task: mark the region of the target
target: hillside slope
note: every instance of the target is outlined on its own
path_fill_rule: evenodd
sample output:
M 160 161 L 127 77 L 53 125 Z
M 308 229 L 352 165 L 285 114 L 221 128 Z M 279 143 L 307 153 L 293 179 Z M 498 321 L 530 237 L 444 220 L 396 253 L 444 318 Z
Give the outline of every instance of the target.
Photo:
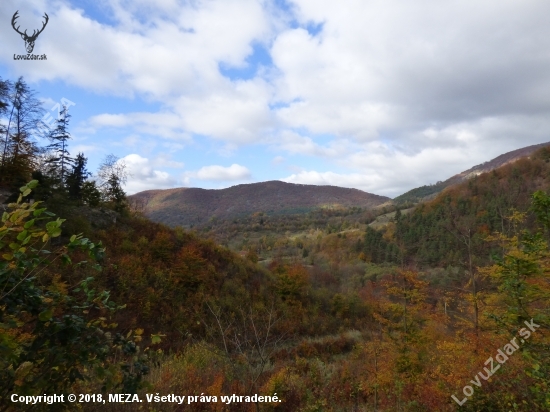
M 371 208 L 387 202 L 389 198 L 372 194 L 355 189 L 351 189 L 332 186 L 321 186 L 294 184 L 277 181 L 238 185 L 225 189 L 211 190 L 196 188 L 182 188 L 163 190 L 151 190 L 138 193 L 130 197 L 131 201 L 140 206 L 145 214 L 153 220 L 172 226 L 178 226 L 188 227 L 204 223 L 213 218 L 229 218 L 241 216 L 257 212 L 262 212 L 269 215 L 305 212 L 318 208 L 327 207 L 346 207 L 355 206 L 367 208 Z
M 512 163 L 521 158 L 531 156 L 534 152 L 543 147 L 549 146 L 550 142 L 529 146 L 505 153 L 491 160 L 475 166 L 469 169 L 455 175 L 444 181 L 431 185 L 427 185 L 415 188 L 393 199 L 394 203 L 401 204 L 408 202 L 417 202 L 431 198 L 446 188 L 460 183 L 473 177 L 496 169 L 507 164 Z
M 534 220 L 528 219 L 520 227 L 512 218 L 514 211 L 526 213 L 530 210 L 532 194 L 537 190 L 548 191 L 550 187 L 550 147 L 540 149 L 528 157 L 524 157 L 514 162 L 503 161 L 503 165 L 491 171 L 447 188 L 433 199 L 420 204 L 412 212 L 396 217 L 377 234 L 370 227 L 367 231 L 367 240 L 364 245 L 364 253 L 375 263 L 391 262 L 404 263 L 418 267 L 463 267 L 471 259 L 474 266 L 490 265 L 492 253 L 496 252 L 486 238 L 491 234 L 498 232 L 510 235 L 523 228 L 534 230 Z

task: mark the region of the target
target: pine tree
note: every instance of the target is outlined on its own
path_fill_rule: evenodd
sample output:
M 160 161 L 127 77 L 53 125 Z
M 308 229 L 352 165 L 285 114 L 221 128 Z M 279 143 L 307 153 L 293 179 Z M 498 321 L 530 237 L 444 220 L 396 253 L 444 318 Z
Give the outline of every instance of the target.
M 128 206 L 125 191 L 121 188 L 126 182 L 128 174 L 125 163 L 114 155 L 110 154 L 105 159 L 101 165 L 97 173 L 100 183 L 99 187 L 104 201 L 113 205 L 115 210 L 119 212 L 124 212 Z
M 101 193 L 98 188 L 95 181 L 85 181 L 82 186 L 80 194 L 81 194 L 81 198 L 84 203 L 91 207 L 96 207 L 100 204 L 101 200 Z
M 9 106 L 9 93 L 11 88 L 11 84 L 9 80 L 2 80 L 0 77 L 0 115 L 4 115 L 6 113 Z
M 122 213 L 127 209 L 127 205 L 126 194 L 122 188 L 119 177 L 114 174 L 112 174 L 108 180 L 106 189 L 105 194 L 105 200 L 113 204 L 115 211 Z
M 68 140 L 72 138 L 68 130 L 69 121 L 71 116 L 69 115 L 67 107 L 64 105 L 57 120 L 57 125 L 50 133 L 48 137 L 53 142 L 46 148 L 51 152 L 52 156 L 47 162 L 49 166 L 48 174 L 55 180 L 56 180 L 59 187 L 66 187 L 68 177 L 72 166 L 74 167 L 75 159 L 71 158 L 68 148 Z
M 87 171 L 86 167 L 87 159 L 83 153 L 79 153 L 76 158 L 74 162 L 73 168 L 66 180 L 68 193 L 70 197 L 74 199 L 81 200 L 82 198 L 82 190 L 85 182 L 91 173 Z

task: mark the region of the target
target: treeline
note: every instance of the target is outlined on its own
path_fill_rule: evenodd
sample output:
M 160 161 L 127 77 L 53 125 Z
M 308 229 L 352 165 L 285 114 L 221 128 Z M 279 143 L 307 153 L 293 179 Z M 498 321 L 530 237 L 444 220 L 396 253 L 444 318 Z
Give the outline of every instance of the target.
M 248 250 L 254 250 L 264 258 L 276 255 L 284 255 L 293 254 L 288 247 L 288 237 L 314 233 L 330 234 L 348 230 L 362 229 L 374 220 L 377 215 L 385 213 L 387 209 L 364 209 L 360 207 L 353 207 L 349 208 L 318 209 L 302 214 L 270 215 L 263 212 L 257 212 L 244 217 L 229 219 L 222 219 L 212 218 L 208 224 L 196 226 L 189 228 L 235 251 Z M 285 250 L 278 251 L 282 246 Z
M 253 264 L 251 256 L 243 260 L 222 248 L 179 229 L 173 230 L 144 221 L 130 227 L 109 228 L 103 235 L 112 252 L 109 273 L 102 282 L 111 282 L 112 295 L 128 303 L 132 316 L 124 317 L 128 329 L 143 323 L 148 331 L 152 326 L 169 325 L 164 348 L 175 350 L 147 377 L 157 393 L 206 394 L 219 397 L 229 393 L 279 395 L 281 404 L 223 406 L 232 411 L 358 410 L 375 411 L 453 411 L 548 410 L 549 361 L 548 339 L 550 290 L 548 284 L 548 240 L 550 197 L 540 191 L 526 200 L 530 213 L 509 214 L 510 232 L 495 234 L 483 240 L 499 252 L 490 264 L 474 267 L 475 290 L 466 266 L 457 273 L 443 268 L 416 270 L 403 264 L 376 265 L 359 259 L 367 276 L 345 287 L 341 269 L 363 251 L 364 234 L 325 234 L 319 239 L 321 251 L 342 250 L 351 254 L 341 256 L 339 267 L 304 266 L 300 260 L 274 259 L 264 270 Z M 193 410 L 218 410 L 222 404 L 193 404 Z M 507 345 L 513 337 L 525 339 L 518 348 Z M 441 282 L 438 276 L 457 275 L 452 284 Z M 500 349 L 508 358 L 501 364 L 494 359 Z M 156 405 L 161 410 L 178 410 L 175 405 Z M 486 365 L 490 356 L 499 371 Z M 535 326 L 527 330 L 525 322 Z
M 513 211 L 524 212 L 529 211 L 531 194 L 538 190 L 547 191 L 550 187 L 550 150 L 542 147 L 529 158 L 524 158 L 446 190 L 431 201 L 421 204 L 411 213 L 403 216 L 398 210 L 391 223 L 378 232 L 371 229 L 367 230 L 364 241 L 363 251 L 373 263 L 392 262 L 420 268 L 474 265 L 478 266 L 490 263 L 492 254 L 498 252 L 484 240 L 491 234 L 497 232 L 508 234 L 514 229 Z M 532 217 L 521 224 L 523 228 L 533 228 L 534 222 Z
M 17 195 L 2 215 L 0 230 L 0 410 L 26 409 L 27 405 L 10 403 L 11 394 L 29 395 L 81 393 L 138 393 L 146 406 L 161 411 L 181 410 L 180 404 L 145 404 L 145 393 L 220 396 L 233 394 L 278 396 L 283 402 L 264 404 L 195 403 L 192 410 L 217 411 L 455 411 L 548 410 L 550 388 L 549 351 L 550 196 L 538 189 L 547 189 L 550 151 L 540 151 L 529 160 L 520 161 L 446 191 L 410 213 L 396 211 L 391 222 L 379 231 L 367 226 L 376 216 L 365 210 L 318 210 L 302 219 L 297 216 L 275 217 L 258 214 L 209 228 L 208 233 L 239 240 L 242 257 L 200 234 L 151 222 L 128 208 L 106 189 L 120 183 L 120 164 L 113 157 L 92 181 L 87 171 L 77 172 L 78 155 L 72 160 L 64 134 L 58 123 L 67 120 L 67 112 L 49 133 L 51 148 L 29 155 L 25 171 L 17 166 L 2 185 Z M 23 164 L 20 149 L 14 149 L 18 128 L 12 122 L 19 106 L 13 106 L 16 86 L 3 81 L 5 165 Z M 32 405 L 33 410 L 124 410 L 127 405 L 89 403 L 77 404 Z M 99 205 L 124 206 L 117 211 L 96 208 L 85 195 L 75 195 L 74 187 L 84 190 L 86 182 L 95 182 Z M 483 369 L 500 349 L 508 358 L 496 372 Z M 506 344 L 520 336 L 524 339 L 518 347 Z M 14 178 L 30 179 L 37 178 L 19 185 Z M 39 139 L 37 128 L 28 138 Z M 102 185 L 115 175 L 114 184 Z
M 337 335 L 349 329 L 358 329 L 371 321 L 371 310 L 356 292 L 346 293 L 314 283 L 303 265 L 275 261 L 265 269 L 211 242 L 179 229 L 170 229 L 137 216 L 120 215 L 116 222 L 99 225 L 93 220 L 81 220 L 79 229 L 89 233 L 94 242 L 78 234 L 62 237 L 63 218 L 54 219 L 41 201 L 27 202 L 39 183 L 33 181 L 21 188 L 19 200 L 9 206 L 0 229 L 0 283 L 3 287 L 0 304 L 0 408 L 17 407 L 8 402 L 10 394 L 119 392 L 132 393 L 144 388 L 144 378 L 157 385 L 155 373 L 169 373 L 172 390 L 204 390 L 212 386 L 211 377 L 225 393 L 259 393 L 271 374 L 274 363 L 286 364 L 298 354 L 310 353 L 307 345 L 295 346 L 302 338 L 329 335 L 334 345 L 326 355 L 328 361 L 350 352 L 359 336 Z M 184 368 L 172 374 L 171 367 Z M 71 214 L 78 214 L 80 209 L 76 206 Z
M 32 196 L 37 200 L 45 200 L 62 205 L 68 200 L 76 204 L 97 207 L 100 203 L 111 206 L 121 213 L 126 207 L 126 197 L 122 187 L 127 176 L 124 164 L 112 155 L 107 156 L 100 167 L 94 179 L 89 179 L 92 175 L 87 169 L 87 159 L 83 153 L 71 154 L 68 147 L 72 138 L 69 128 L 71 116 L 66 105 L 61 106 L 57 119 L 49 124 L 44 121 L 45 110 L 35 91 L 31 89 L 21 76 L 16 82 L 0 79 L 0 190 L 10 194 L 8 201 L 14 201 L 19 193 L 19 188 L 31 180 L 36 179 L 39 183 Z M 41 146 L 38 142 L 46 142 Z
M 393 199 L 394 203 L 403 207 L 407 207 L 407 205 L 412 205 L 417 203 L 427 198 L 440 192 L 450 184 L 448 183 L 442 182 L 438 182 L 435 184 L 429 185 L 425 185 L 411 190 Z

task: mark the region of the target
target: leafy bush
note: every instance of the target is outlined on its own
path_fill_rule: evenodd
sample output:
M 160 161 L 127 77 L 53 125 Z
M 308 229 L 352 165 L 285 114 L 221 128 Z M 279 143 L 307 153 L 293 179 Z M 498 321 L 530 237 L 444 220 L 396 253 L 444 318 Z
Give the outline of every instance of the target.
M 61 234 L 61 225 L 65 219 L 53 219 L 53 214 L 40 207 L 42 202 L 27 202 L 23 200 L 39 182 L 32 181 L 20 189 L 21 193 L 16 203 L 9 204 L 9 210 L 3 213 L 0 231 L 0 405 L 14 392 L 23 395 L 35 395 L 47 393 L 63 393 L 79 380 L 95 378 L 104 388 L 120 386 L 127 391 L 135 391 L 139 387 L 142 377 L 147 371 L 147 360 L 139 355 L 139 348 L 134 343 L 141 340 L 141 331 L 131 332 L 125 337 L 118 333 L 114 338 L 105 330 L 118 326 L 107 319 L 120 307 L 111 302 L 109 291 L 98 291 L 92 287 L 93 277 L 88 275 L 91 270 L 100 270 L 99 262 L 104 252 L 101 243 L 97 244 L 79 235 L 73 235 L 67 244 L 48 250 Z M 84 260 L 74 263 L 71 257 L 83 257 L 91 261 Z M 114 355 L 119 355 L 120 363 L 112 362 Z M 57 271 L 70 275 L 63 278 Z

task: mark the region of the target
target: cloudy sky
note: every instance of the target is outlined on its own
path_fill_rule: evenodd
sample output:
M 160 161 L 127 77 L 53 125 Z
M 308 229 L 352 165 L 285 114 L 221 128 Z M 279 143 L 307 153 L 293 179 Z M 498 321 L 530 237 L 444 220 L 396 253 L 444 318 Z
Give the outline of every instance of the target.
M 48 113 L 55 117 L 58 102 L 71 102 L 71 153 L 85 152 L 92 171 L 109 152 L 124 159 L 132 174 L 126 190 L 131 193 L 146 189 L 185 186 L 216 188 L 268 180 L 351 187 L 393 197 L 422 184 L 430 184 L 519 147 L 550 141 L 550 2 L 541 0 L 79 0 L 1 0 L 0 5 L 0 78 L 14 80 L 21 75 L 39 94 Z M 11 18 L 18 9 L 20 29 L 39 29 L 45 11 L 50 21 L 37 40 L 33 54 L 47 54 L 47 61 L 14 61 L 14 54 L 25 54 L 24 42 L 11 26 Z

